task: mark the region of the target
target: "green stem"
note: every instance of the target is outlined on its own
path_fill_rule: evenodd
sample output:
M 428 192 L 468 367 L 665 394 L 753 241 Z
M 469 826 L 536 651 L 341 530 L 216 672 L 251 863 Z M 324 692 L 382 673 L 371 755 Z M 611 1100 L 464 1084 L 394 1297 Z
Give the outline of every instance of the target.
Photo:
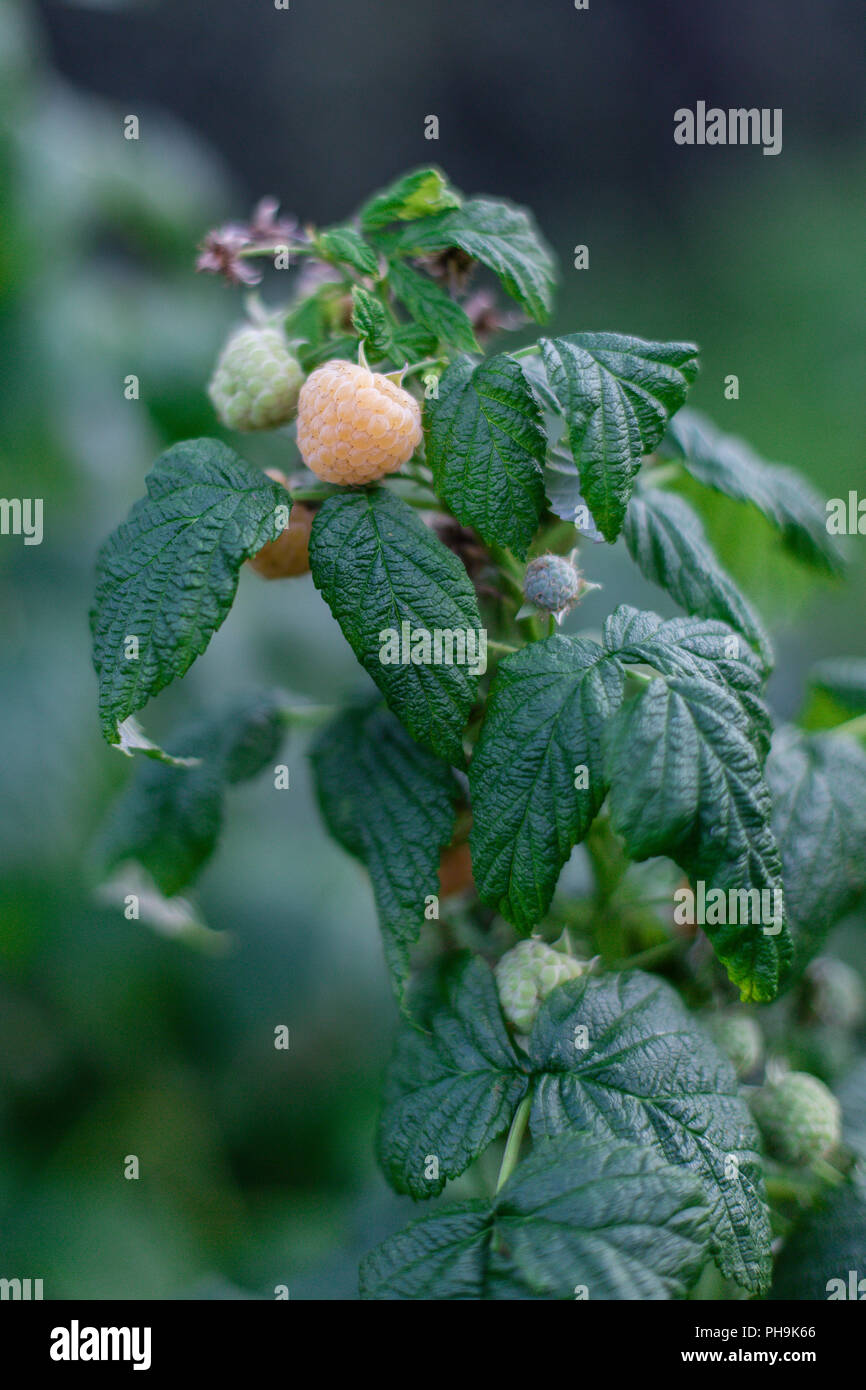
M 425 359 L 421 361 L 407 365 L 404 370 L 404 376 L 408 376 L 418 372 L 433 368 L 447 362 L 447 359 L 443 357 Z
M 530 1092 L 520 1103 L 514 1116 L 506 1142 L 495 1191 L 499 1192 L 514 1170 L 517 1164 L 519 1152 L 524 1136 L 530 1112 L 532 1097 Z
M 507 654 L 511 654 L 516 652 L 521 649 L 516 646 L 503 642 L 493 640 L 488 638 L 487 645 L 488 649 L 494 651 L 499 651 Z
M 523 348 L 511 351 L 508 355 L 515 359 L 519 359 L 530 356 L 540 354 L 540 347 L 538 343 L 534 343 Z
M 838 1186 L 846 1181 L 844 1175 L 837 1170 L 834 1166 L 822 1158 L 817 1158 L 811 1165 L 813 1173 L 823 1181 L 833 1186 Z

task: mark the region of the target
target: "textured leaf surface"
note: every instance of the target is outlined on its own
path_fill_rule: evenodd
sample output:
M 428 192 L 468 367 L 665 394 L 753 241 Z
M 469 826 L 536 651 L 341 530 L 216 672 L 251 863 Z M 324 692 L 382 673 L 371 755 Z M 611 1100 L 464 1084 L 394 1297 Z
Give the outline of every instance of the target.
M 683 499 L 657 488 L 647 488 L 644 492 L 631 496 L 623 533 L 630 553 L 646 578 L 660 586 L 691 615 L 720 619 L 745 636 L 757 649 L 768 667 L 772 660 L 769 639 L 757 614 L 718 561 L 710 546 L 699 517 Z
M 624 1141 L 657 1149 L 667 1161 L 686 1169 L 700 1181 L 711 1213 L 711 1246 L 723 1272 L 754 1292 L 767 1286 L 770 1268 L 770 1230 L 756 1131 L 738 1089 L 733 1068 L 688 1013 L 675 991 L 660 979 L 634 971 L 597 978 L 588 975 L 557 988 L 542 1005 L 531 1036 L 530 1054 L 537 1076 L 530 1127 L 534 1135 L 555 1134 L 577 1126 L 611 1142 Z
M 684 410 L 672 422 L 661 451 L 681 459 L 690 474 L 704 484 L 739 501 L 752 503 L 779 530 L 784 547 L 802 561 L 828 573 L 839 573 L 843 566 L 838 544 L 827 532 L 824 500 L 798 472 L 785 466 L 764 462 L 744 441 L 720 431 L 707 417 L 693 410 Z
M 797 969 L 802 968 L 820 948 L 831 927 L 852 908 L 866 888 L 866 753 L 856 741 L 844 736 L 806 735 L 789 728 L 777 734 L 767 765 L 767 776 L 773 800 L 773 823 L 780 851 L 787 912 L 795 947 Z
M 376 253 L 353 226 L 341 226 L 322 231 L 317 240 L 317 244 L 328 258 L 348 265 L 365 275 L 377 275 L 379 267 Z
M 192 881 L 214 850 L 221 827 L 224 792 L 227 786 L 254 777 L 276 758 L 285 730 L 283 715 L 284 697 L 276 693 L 258 693 L 240 698 L 217 713 L 196 720 L 177 732 L 168 747 L 173 758 L 195 760 L 192 766 L 179 766 L 149 759 L 139 764 L 132 782 L 116 806 L 100 843 L 101 856 L 108 868 L 130 859 L 144 866 L 164 895 L 171 897 Z
M 526 1062 L 519 1059 L 506 1031 L 491 970 L 476 957 L 463 968 L 452 986 L 451 1005 L 433 1016 L 429 1033 L 403 1023 L 386 1077 L 379 1141 L 380 1162 L 395 1189 L 422 1198 L 441 1192 L 446 1180 L 457 1176 L 507 1128 L 528 1085 Z M 424 1170 L 432 1156 L 438 1160 L 438 1178 L 427 1178 Z
M 477 638 L 481 623 L 474 589 L 460 560 L 424 525 L 409 505 L 384 489 L 368 492 L 345 492 L 328 498 L 319 510 L 312 527 L 310 553 L 312 575 L 362 665 L 383 692 L 388 704 L 416 739 L 457 764 L 463 761 L 461 735 L 477 691 L 478 671 L 468 663 L 382 664 L 383 634 L 393 631 L 401 636 L 404 621 L 412 631 L 474 632 Z M 443 658 L 450 649 L 443 645 Z
M 604 645 L 624 662 L 649 665 L 666 675 L 686 674 L 725 685 L 737 698 L 749 718 L 753 737 L 763 760 L 769 748 L 772 722 L 761 695 L 766 673 L 759 657 L 728 625 L 718 620 L 678 617 L 664 621 L 653 612 L 622 605 L 604 622 Z
M 769 912 L 781 903 L 782 879 L 778 850 L 770 825 L 770 797 L 747 715 L 735 697 L 725 687 L 691 676 L 670 676 L 654 681 L 613 717 L 605 737 L 605 763 L 610 786 L 610 815 L 613 828 L 624 838 L 629 854 L 639 861 L 660 854 L 673 858 L 691 878 L 715 889 L 767 891 Z M 773 999 L 791 956 L 791 942 L 780 915 L 780 922 L 730 921 L 705 927 L 716 952 L 745 999 Z
M 470 353 L 480 351 L 471 323 L 464 309 L 433 281 L 399 260 L 395 260 L 389 266 L 389 283 L 394 293 L 415 320 L 432 334 L 437 341 L 441 340 L 458 352 Z
M 401 993 L 408 970 L 409 946 L 417 940 L 424 918 L 425 896 L 438 893 L 439 850 L 452 836 L 457 785 L 449 767 L 413 742 L 398 721 L 384 708 L 350 710 L 324 730 L 311 753 L 318 799 L 326 825 L 339 844 L 365 866 L 370 876 L 380 920 L 386 957 L 397 992 Z
M 602 726 L 622 700 L 623 671 L 596 643 L 555 634 L 500 661 L 470 771 L 473 812 L 472 849 L 473 872 L 480 896 L 523 930 L 530 930 L 547 912 L 561 868 L 575 844 L 585 835 L 604 798 L 606 788 L 601 747 Z M 574 775 L 578 766 L 588 769 L 588 786 Z
M 160 457 L 146 480 L 147 496 L 135 504 L 127 520 L 107 539 L 98 556 L 96 596 L 91 614 L 93 657 L 99 684 L 99 712 L 107 742 L 118 742 L 117 726 L 192 664 L 225 618 L 234 598 L 241 564 L 276 537 L 284 524 L 276 511 L 290 502 L 286 491 L 217 440 L 201 439 L 175 445 Z M 138 659 L 126 659 L 126 641 L 131 635 L 138 638 Z
M 388 315 L 380 299 L 375 295 L 356 284 L 352 291 L 353 312 L 352 317 L 352 324 L 359 337 L 363 339 L 370 355 L 374 357 L 383 357 L 389 354 L 392 330 Z
M 361 210 L 361 223 L 364 228 L 371 231 L 386 226 L 393 221 L 411 221 L 429 218 L 436 214 L 459 207 L 461 200 L 456 191 L 450 188 L 444 175 L 434 167 L 417 169 L 400 178 L 369 200 Z
M 696 1279 L 706 1255 L 707 1215 L 698 1181 L 664 1163 L 654 1151 L 571 1132 L 540 1141 L 490 1203 L 468 1202 L 413 1224 L 372 1251 L 361 1264 L 361 1295 L 368 1299 L 574 1299 L 576 1288 L 585 1288 L 591 1300 L 661 1300 L 682 1296 Z
M 404 227 L 395 240 L 392 248 L 417 257 L 451 247 L 458 247 L 493 271 L 500 279 L 505 290 L 537 321 L 544 321 L 551 312 L 555 279 L 555 265 L 551 251 L 539 232 L 531 213 L 506 201 L 487 198 L 474 198 L 464 202 L 460 209 Z
M 538 404 L 518 364 L 505 355 L 491 357 L 475 367 L 464 357 L 447 369 L 439 383 L 439 398 L 427 402 L 427 460 L 433 470 L 436 489 L 464 525 L 475 527 L 488 543 L 508 546 L 523 559 L 538 525 L 544 502 L 543 465 L 546 446 Z
M 540 342 L 549 383 L 564 415 L 568 442 L 580 474 L 581 490 L 598 528 L 609 542 L 620 533 L 642 456 L 652 450 L 662 437 L 669 419 L 682 404 L 697 371 L 697 350 L 692 344 L 651 342 L 616 334 L 582 333 Z

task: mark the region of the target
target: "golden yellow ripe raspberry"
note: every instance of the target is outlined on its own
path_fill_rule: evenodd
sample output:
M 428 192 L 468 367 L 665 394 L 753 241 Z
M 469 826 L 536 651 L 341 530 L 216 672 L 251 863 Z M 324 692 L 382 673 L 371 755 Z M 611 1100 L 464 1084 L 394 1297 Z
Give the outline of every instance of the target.
M 301 503 L 293 503 L 288 524 L 276 539 L 267 543 L 249 562 L 250 566 L 268 580 L 297 576 L 309 572 L 309 539 L 315 511 Z M 265 474 L 288 489 L 288 479 L 278 470 L 268 469 Z
M 413 396 L 382 374 L 370 371 L 366 366 L 333 359 L 312 372 L 301 390 L 298 407 L 297 439 L 301 455 L 308 468 L 325 481 L 347 485 L 366 484 L 398 469 L 410 459 L 422 438 L 420 406 Z

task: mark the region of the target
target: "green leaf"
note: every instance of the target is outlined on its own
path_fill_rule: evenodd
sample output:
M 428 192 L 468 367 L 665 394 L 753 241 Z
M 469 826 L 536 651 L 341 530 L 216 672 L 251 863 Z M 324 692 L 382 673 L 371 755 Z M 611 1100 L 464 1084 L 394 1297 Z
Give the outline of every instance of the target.
M 769 639 L 758 616 L 714 555 L 698 516 L 682 498 L 654 487 L 631 497 L 625 522 L 624 535 L 630 553 L 647 579 L 659 585 L 690 614 L 720 619 L 742 634 L 759 651 L 766 667 L 772 666 L 772 653 Z
M 508 546 L 523 559 L 537 527 L 544 504 L 543 464 L 546 445 L 539 408 L 518 364 L 507 355 L 497 355 L 475 366 L 465 357 L 452 364 L 441 377 L 438 398 L 426 402 L 427 460 L 433 470 L 436 490 L 463 524 L 475 528 L 488 543 Z
M 462 732 L 475 699 L 479 676 L 487 660 L 475 591 L 460 560 L 437 539 L 408 504 L 384 488 L 370 492 L 345 492 L 329 497 L 316 514 L 310 539 L 310 559 L 313 578 L 358 658 L 412 736 L 452 762 L 463 763 Z M 436 633 L 442 642 L 437 662 Z
M 738 920 L 704 926 L 715 950 L 744 999 L 772 1000 L 791 957 L 791 942 L 785 927 L 780 856 L 770 825 L 770 798 L 749 719 L 740 702 L 724 686 L 690 675 L 656 678 L 613 717 L 605 732 L 605 764 L 610 787 L 610 816 L 613 829 L 624 838 L 629 854 L 639 861 L 658 855 L 668 855 L 694 880 L 727 894 L 728 911 L 721 915 Z M 760 893 L 761 920 L 752 921 L 755 893 Z
M 444 175 L 434 167 L 415 170 L 399 179 L 368 201 L 361 211 L 361 223 L 364 230 L 376 230 L 396 221 L 414 221 L 460 207 L 461 198 L 449 185 Z
M 860 1286 L 860 1281 L 865 1278 L 864 1257 L 866 1250 L 866 1199 L 861 1189 L 851 1185 L 840 1187 L 829 1195 L 822 1204 L 805 1215 L 785 1243 L 777 1264 L 769 1299 L 773 1301 L 816 1301 L 862 1299 L 866 1293 L 866 1285 Z
M 370 876 L 380 920 L 386 958 L 398 996 L 402 993 L 408 970 L 409 947 L 417 940 L 424 919 L 425 897 L 439 892 L 438 872 L 441 847 L 451 839 L 457 786 L 450 767 L 416 745 L 389 711 L 379 706 L 370 709 L 350 710 L 322 731 L 311 753 L 317 794 L 325 824 L 338 843 L 365 866 Z
M 710 1213 L 711 1248 L 724 1274 L 756 1293 L 767 1287 L 770 1269 L 770 1231 L 757 1134 L 739 1090 L 733 1068 L 698 1025 L 671 986 L 656 977 L 635 971 L 602 977 L 584 976 L 556 988 L 541 1005 L 530 1041 L 530 1057 L 537 1076 L 530 1124 L 534 1136 L 583 1128 L 607 1143 L 628 1142 L 658 1150 L 665 1160 L 692 1174 L 701 1184 Z
M 378 275 L 379 267 L 378 256 L 355 228 L 347 225 L 326 230 L 320 233 L 316 239 L 316 245 L 326 259 L 348 265 L 363 274 L 374 276 Z
M 391 344 L 392 328 L 387 311 L 379 298 L 374 294 L 359 286 L 354 286 L 352 292 L 353 306 L 352 323 L 355 330 L 368 347 L 372 356 L 383 357 L 388 355 Z
M 504 1025 L 493 974 L 487 965 L 475 957 L 465 964 L 452 982 L 450 1004 L 432 1016 L 429 1034 L 406 1022 L 401 1028 L 386 1078 L 378 1144 L 380 1163 L 393 1188 L 419 1199 L 440 1193 L 447 1179 L 455 1178 L 507 1128 L 528 1086 L 526 1063 L 518 1058 Z M 437 1177 L 425 1176 L 432 1157 L 438 1161 Z
M 393 292 L 413 318 L 433 335 L 437 341 L 441 340 L 457 352 L 465 353 L 480 352 L 471 323 L 463 308 L 432 280 L 401 261 L 395 260 L 390 263 L 388 277 Z
M 575 843 L 584 837 L 606 794 L 601 745 L 603 727 L 622 700 L 623 676 L 620 666 L 592 641 L 554 634 L 499 662 L 485 718 L 470 767 L 473 819 L 471 838 L 473 873 L 480 896 L 523 931 L 528 931 L 546 914 L 562 867 Z M 576 772 L 583 766 L 588 776 Z
M 599 529 L 608 541 L 613 541 L 622 529 L 627 507 L 643 455 L 650 452 L 661 439 L 670 417 L 679 409 L 697 373 L 697 350 L 693 344 L 651 342 L 612 333 L 582 333 L 540 342 L 549 382 L 564 415 L 568 442 L 580 474 L 582 493 Z
M 649 665 L 665 675 L 684 674 L 723 684 L 738 700 L 749 720 L 751 732 L 763 762 L 770 745 L 772 722 L 761 695 L 765 674 L 761 661 L 749 645 L 726 624 L 719 620 L 678 617 L 664 621 L 655 613 L 621 605 L 604 623 L 604 646 L 624 663 Z
M 415 1222 L 368 1253 L 360 1264 L 360 1298 L 370 1300 L 476 1300 L 484 1296 L 486 1270 L 492 1222 L 489 1204 L 483 1201 L 468 1201 Z
M 131 784 L 113 810 L 98 849 L 107 869 L 132 859 L 146 869 L 162 893 L 171 898 L 195 877 L 214 851 L 221 827 L 225 787 L 254 777 L 276 758 L 285 729 L 283 714 L 284 697 L 270 692 L 243 696 L 216 713 L 194 720 L 179 731 L 169 745 L 176 764 L 150 760 L 139 763 Z M 180 760 L 195 760 L 192 766 L 177 766 Z
M 200 759 L 175 757 L 150 740 L 144 733 L 139 722 L 131 716 L 117 726 L 118 742 L 113 745 L 116 750 L 131 758 L 137 753 L 173 766 L 192 766 L 198 763 Z
M 820 948 L 832 926 L 852 909 L 866 887 L 866 754 L 856 741 L 841 735 L 803 734 L 789 727 L 776 736 L 767 765 L 767 776 L 773 799 L 773 823 L 780 851 L 788 919 L 794 940 L 797 969 L 801 969 Z
M 866 713 L 866 658 L 831 658 L 818 663 L 811 669 L 808 676 L 809 696 L 802 722 L 809 728 L 831 727 Z
M 97 561 L 97 587 L 91 617 L 94 663 L 99 681 L 99 707 L 104 736 L 109 743 L 119 742 L 117 725 L 142 708 L 149 698 L 187 670 L 225 619 L 234 598 L 241 564 L 278 535 L 285 523 L 278 510 L 290 505 L 286 491 L 217 440 L 201 439 L 174 445 L 159 458 L 146 480 L 147 496 L 135 504 L 128 518 L 104 543 Z M 138 638 L 137 658 L 126 658 L 127 639 Z
M 571 1133 L 541 1140 L 489 1204 L 472 1201 L 414 1223 L 367 1255 L 361 1265 L 361 1296 L 366 1299 L 536 1299 L 573 1300 L 577 1294 L 592 1300 L 663 1300 L 683 1296 L 696 1280 L 706 1257 L 707 1215 L 698 1183 L 690 1175 L 669 1167 L 652 1150 Z
M 784 547 L 801 561 L 829 574 L 839 573 L 844 566 L 837 543 L 827 532 L 825 507 L 821 497 L 795 470 L 781 465 L 766 463 L 742 440 L 718 430 L 708 418 L 693 410 L 681 412 L 672 423 L 660 451 L 681 460 L 689 473 L 700 482 L 736 500 L 751 503 L 779 530 Z
M 556 275 L 553 256 L 529 212 L 502 200 L 476 198 L 465 201 L 459 210 L 442 214 L 404 228 L 390 241 L 388 250 L 419 257 L 456 246 L 498 275 L 504 288 L 536 321 L 543 322 L 551 314 Z

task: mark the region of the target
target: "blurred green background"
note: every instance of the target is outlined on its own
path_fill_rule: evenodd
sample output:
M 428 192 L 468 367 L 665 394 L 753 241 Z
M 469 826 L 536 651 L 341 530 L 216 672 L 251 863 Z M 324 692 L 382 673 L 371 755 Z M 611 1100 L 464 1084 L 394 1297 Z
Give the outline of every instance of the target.
M 0 3 L 0 179 L 4 209 L 0 270 L 0 493 L 45 499 L 43 545 L 0 536 L 0 767 L 0 1275 L 43 1278 L 46 1298 L 270 1297 L 284 1283 L 294 1298 L 353 1298 L 359 1254 L 406 1218 L 375 1169 L 372 1142 L 379 1082 L 395 1017 L 364 874 L 324 837 L 311 796 L 301 737 L 286 746 L 293 791 L 276 794 L 268 777 L 231 790 L 220 852 L 202 875 L 197 900 L 215 936 L 198 949 L 98 905 L 93 896 L 92 840 L 132 768 L 99 738 L 87 625 L 96 549 L 138 496 L 155 454 L 178 438 L 219 433 L 203 388 L 226 331 L 241 311 L 240 294 L 192 271 L 195 246 L 209 225 L 245 215 L 258 195 L 273 192 L 300 220 L 336 221 L 404 168 L 435 160 L 459 186 L 531 203 L 564 268 L 556 329 L 595 328 L 698 341 L 704 367 L 691 401 L 771 458 L 797 465 L 826 497 L 865 487 L 866 284 L 862 193 L 866 163 L 857 4 L 734 4 L 595 7 L 579 15 L 564 1 L 365 6 L 293 0 L 289 13 L 247 3 L 31 4 Z M 274 685 L 332 703 L 366 684 L 309 579 L 268 586 L 245 572 L 233 612 L 193 670 L 145 713 L 147 733 L 160 740 L 180 719 L 249 687 Z M 854 538 L 848 584 L 814 583 L 784 561 L 763 522 L 719 503 L 711 523 L 722 553 L 774 627 L 780 664 L 770 695 L 780 717 L 798 710 L 806 668 L 820 656 L 865 654 L 866 540 Z M 697 100 L 784 108 L 785 145 L 778 159 L 751 149 L 680 150 L 672 142 L 672 111 Z M 620 547 L 585 555 L 587 574 L 605 585 L 579 612 L 590 627 L 622 599 L 671 612 L 664 597 L 638 579 Z M 231 442 L 261 465 L 291 465 L 281 438 Z M 122 117 L 139 114 L 143 138 L 123 140 Z M 590 271 L 570 269 L 576 243 L 590 246 Z M 424 115 L 440 114 L 440 142 L 423 140 Z M 740 400 L 723 399 L 726 374 L 739 375 Z M 123 398 L 127 374 L 140 376 L 141 400 Z M 290 1027 L 290 1051 L 273 1049 L 276 1025 Z M 137 1154 L 139 1181 L 123 1179 L 123 1157 Z

